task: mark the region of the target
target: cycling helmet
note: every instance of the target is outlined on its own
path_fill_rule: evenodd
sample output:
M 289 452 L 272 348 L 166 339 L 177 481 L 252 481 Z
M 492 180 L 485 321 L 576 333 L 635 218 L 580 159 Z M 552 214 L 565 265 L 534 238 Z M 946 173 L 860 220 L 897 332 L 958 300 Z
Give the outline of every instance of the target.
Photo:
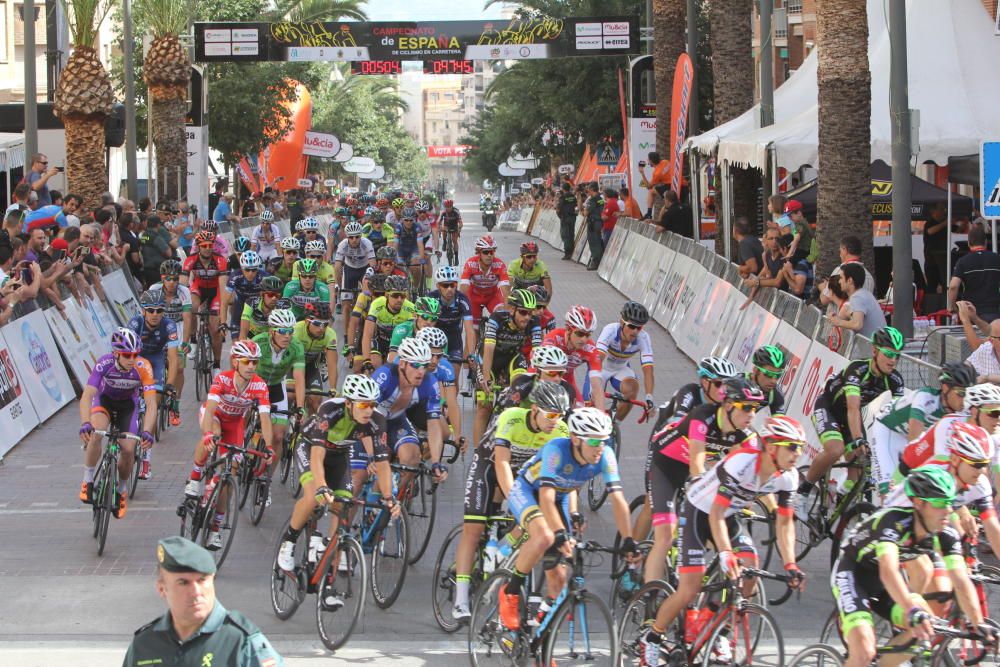
M 397 259 L 397 255 L 396 251 L 393 247 L 389 246 L 384 246 L 376 252 L 376 259 L 381 260 L 391 260 L 395 262 Z
M 172 276 L 178 276 L 182 270 L 182 264 L 178 260 L 168 259 L 161 263 L 160 267 L 159 267 L 161 275 Z
M 629 300 L 624 304 L 621 313 L 621 319 L 627 322 L 640 325 L 645 325 L 649 320 L 649 313 L 646 307 L 642 304 L 638 302 Z
M 516 289 L 510 293 L 507 299 L 508 304 L 516 308 L 520 308 L 529 310 L 533 310 L 538 307 L 535 295 L 531 292 L 525 289 Z
M 485 235 L 476 240 L 475 249 L 477 252 L 483 250 L 495 250 L 497 247 L 495 240 L 491 235 Z
M 240 263 L 241 269 L 247 270 L 260 269 L 263 263 L 262 259 L 258 253 L 249 249 L 248 251 L 243 252 L 240 258 Z
M 352 196 L 348 196 L 345 201 L 345 205 L 352 208 L 357 206 L 358 204 L 358 200 Z
M 992 445 L 990 437 L 987 431 L 981 427 L 964 422 L 956 422 L 948 435 L 947 444 L 950 452 L 970 461 L 989 461 L 992 457 Z
M 523 243 L 520 247 L 520 255 L 533 254 L 538 254 L 539 250 L 537 243 L 531 241 Z
M 564 414 L 569 410 L 570 404 L 569 396 L 560 383 L 535 381 L 533 386 L 528 396 L 528 400 L 534 405 L 538 406 L 542 410 L 548 412 L 556 412 Z
M 264 209 L 259 216 L 261 222 L 273 222 L 275 218 L 274 214 L 270 210 Z
M 418 298 L 414 305 L 415 314 L 425 319 L 430 319 L 437 320 L 440 315 L 441 304 L 438 299 L 431 297 L 424 296 Z
M 753 364 L 758 367 L 767 366 L 771 366 L 779 370 L 783 369 L 787 360 L 785 354 L 779 347 L 771 345 L 766 345 L 757 349 L 753 356 Z
M 535 295 L 536 301 L 539 307 L 547 306 L 550 300 L 550 294 L 542 285 L 533 285 L 526 288 Z
M 361 224 L 353 221 L 348 223 L 345 227 L 345 233 L 347 237 L 359 237 L 362 235 L 363 231 Z
M 453 207 L 455 202 L 451 199 L 445 199 L 443 202 L 443 206 L 447 208 Z
M 261 351 L 258 344 L 251 340 L 238 340 L 233 343 L 230 354 L 231 358 L 244 359 L 261 359 Z
M 427 343 L 432 349 L 438 349 L 443 350 L 447 348 L 448 342 L 447 336 L 444 331 L 436 327 L 427 326 L 421 329 L 416 335 L 417 338 Z
M 199 247 L 204 246 L 210 246 L 214 244 L 215 237 L 213 233 L 206 231 L 201 231 L 196 234 L 194 238 L 194 244 Z
M 459 279 L 459 275 L 456 269 L 451 266 L 445 265 L 439 267 L 435 272 L 434 277 L 435 283 L 448 282 L 457 282 Z
M 571 434 L 582 437 L 595 438 L 606 438 L 611 435 L 613 429 L 611 417 L 606 413 L 594 407 L 583 407 L 570 413 L 568 421 L 568 428 Z
M 593 332 L 596 327 L 596 317 L 592 309 L 584 306 L 575 305 L 566 313 L 565 320 L 566 329 L 582 330 L 588 332 Z
M 276 276 L 266 276 L 261 281 L 260 286 L 261 292 L 281 293 L 283 290 L 283 285 L 281 279 Z
M 973 367 L 965 363 L 951 362 L 943 365 L 940 373 L 937 379 L 943 384 L 947 384 L 954 387 L 970 387 L 976 383 L 977 373 Z
M 966 389 L 964 400 L 964 409 L 969 410 L 973 407 L 980 407 L 986 405 L 1000 405 L 1000 387 L 991 383 L 984 383 L 971 386 Z
M 396 209 L 400 209 L 404 207 L 406 203 L 404 199 L 397 197 L 392 200 L 391 204 L 392 208 Z
M 217 233 L 218 229 L 218 222 L 213 220 L 204 220 L 202 224 L 202 230 L 208 232 Z
M 367 206 L 362 213 L 366 216 L 374 216 L 378 211 L 377 207 L 371 206 Z
M 566 369 L 568 365 L 568 359 L 566 354 L 561 348 L 551 345 L 541 345 L 533 350 L 531 357 L 531 365 L 535 368 L 540 370 L 559 369 Z
M 295 326 L 296 320 L 294 313 L 289 309 L 277 309 L 277 308 L 271 312 L 268 318 L 268 325 L 272 328 L 291 328 Z
M 284 250 L 292 250 L 299 251 L 301 247 L 301 244 L 299 240 L 293 236 L 289 236 L 282 239 L 280 243 L 280 247 Z
M 382 197 L 376 200 L 375 205 L 378 209 L 383 209 L 389 207 L 389 200 L 384 197 Z
M 897 329 L 891 326 L 887 326 L 881 328 L 875 332 L 872 338 L 873 345 L 895 351 L 901 351 L 905 345 L 905 340 L 901 332 Z
M 359 200 L 361 204 L 368 205 L 374 201 L 374 197 L 371 195 L 366 193 L 359 196 Z
M 334 210 L 335 215 L 343 217 L 349 215 L 350 211 L 346 207 L 340 206 Z
M 299 231 L 317 231 L 319 228 L 319 223 L 315 218 L 311 217 L 306 217 L 298 222 L 296 225 L 296 229 Z
M 765 444 L 796 443 L 805 443 L 807 439 L 806 433 L 798 421 L 785 415 L 778 415 L 767 418 L 759 432 L 761 439 Z
M 389 277 L 384 274 L 380 273 L 376 273 L 368 279 L 368 286 L 370 291 L 377 294 L 383 294 L 386 290 L 386 279 Z
M 238 253 L 242 253 L 248 251 L 251 247 L 251 243 L 250 239 L 244 236 L 239 236 L 241 237 L 236 238 L 234 244 L 234 250 Z
M 312 259 L 300 259 L 296 263 L 297 272 L 299 276 L 316 276 L 318 269 L 318 264 L 316 260 Z
M 330 320 L 330 308 L 328 302 L 318 301 L 308 303 L 304 306 L 303 311 L 306 319 Z
M 405 207 L 402 211 L 402 219 L 411 219 L 416 217 L 416 212 L 414 208 L 410 207 Z
M 409 279 L 405 276 L 395 275 L 391 275 L 386 277 L 385 286 L 385 292 L 405 292 L 409 290 Z
M 762 390 L 754 383 L 744 377 L 735 377 L 727 378 L 724 383 L 724 399 L 733 401 L 763 404 L 766 398 Z
M 414 207 L 418 212 L 422 213 L 426 213 L 431 210 L 431 206 L 429 202 L 423 201 L 419 201 L 415 203 Z
M 400 360 L 410 363 L 418 363 L 427 364 L 431 362 L 432 356 L 431 348 L 426 341 L 416 338 L 405 338 L 400 344 L 397 351 Z
M 141 351 L 141 343 L 137 334 L 130 329 L 123 327 L 119 327 L 113 333 L 111 337 L 111 347 L 113 352 L 126 353 L 137 353 Z
M 374 267 L 368 266 L 365 270 L 363 277 L 364 279 L 368 279 L 375 275 L 376 271 Z
M 310 253 L 325 253 L 325 246 L 323 242 L 319 240 L 312 240 L 305 243 L 304 249 L 304 253 L 308 255 Z
M 936 465 L 925 465 L 912 470 L 906 478 L 904 485 L 905 492 L 908 497 L 929 500 L 943 499 L 953 502 L 957 493 L 955 478 L 945 467 Z
M 144 292 L 140 295 L 139 304 L 142 309 L 145 309 L 155 307 L 162 307 L 164 304 L 163 293 L 159 290 L 149 290 Z
M 344 380 L 342 388 L 342 395 L 349 400 L 360 401 L 379 401 L 381 392 L 378 384 L 368 376 L 359 374 L 349 374 Z
M 716 379 L 721 379 L 735 377 L 739 372 L 733 363 L 722 357 L 706 357 L 701 359 L 699 363 L 698 374 L 699 378 Z

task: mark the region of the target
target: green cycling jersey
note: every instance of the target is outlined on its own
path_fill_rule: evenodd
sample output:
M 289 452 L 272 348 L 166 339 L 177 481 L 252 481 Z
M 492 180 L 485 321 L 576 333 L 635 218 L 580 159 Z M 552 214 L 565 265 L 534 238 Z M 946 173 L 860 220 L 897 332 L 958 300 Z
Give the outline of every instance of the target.
M 308 366 L 317 363 L 325 363 L 325 357 L 324 352 L 328 350 L 337 351 L 337 336 L 333 326 L 325 327 L 323 336 L 316 338 L 312 337 L 308 330 L 308 322 L 304 320 L 297 323 L 294 328 L 293 339 L 299 342 L 303 347 L 305 362 Z
M 316 280 L 313 290 L 308 292 L 303 291 L 301 283 L 297 280 L 293 280 L 284 287 L 283 297 L 291 300 L 291 309 L 297 320 L 302 320 L 304 316 L 304 310 L 306 305 L 311 303 L 322 302 L 329 303 L 330 299 L 330 292 L 328 286 Z
M 293 337 L 286 348 L 276 353 L 271 346 L 270 332 L 264 332 L 251 339 L 261 348 L 261 358 L 256 372 L 269 386 L 280 384 L 289 374 L 292 370 L 305 368 L 304 350 L 302 344 Z

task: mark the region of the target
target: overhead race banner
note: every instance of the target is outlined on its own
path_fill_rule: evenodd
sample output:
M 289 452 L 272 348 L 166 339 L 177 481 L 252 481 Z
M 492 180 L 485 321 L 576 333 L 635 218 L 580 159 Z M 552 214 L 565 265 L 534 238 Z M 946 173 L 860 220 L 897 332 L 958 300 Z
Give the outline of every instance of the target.
M 354 173 L 365 173 L 370 172 L 375 169 L 376 165 L 373 158 L 368 157 L 356 156 L 344 163 L 343 167 L 346 171 Z
M 634 17 L 573 17 L 564 19 L 536 18 L 489 21 L 369 22 L 195 22 L 195 61 L 200 62 L 267 61 L 340 61 L 473 60 L 513 60 L 602 55 L 626 55 L 640 51 L 638 18 Z

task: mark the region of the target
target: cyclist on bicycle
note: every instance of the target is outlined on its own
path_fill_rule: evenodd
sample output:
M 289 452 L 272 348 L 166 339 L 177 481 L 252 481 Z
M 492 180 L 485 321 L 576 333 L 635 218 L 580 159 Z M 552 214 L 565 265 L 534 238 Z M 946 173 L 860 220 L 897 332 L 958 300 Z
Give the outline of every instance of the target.
M 785 414 L 785 397 L 777 386 L 786 368 L 787 359 L 783 350 L 779 347 L 771 345 L 765 345 L 756 350 L 752 358 L 752 369 L 746 375 L 748 379 L 761 388 L 767 399 L 767 407 L 771 416 Z
M 457 375 L 455 368 L 446 357 L 447 347 L 447 339 L 443 331 L 433 326 L 423 327 L 415 337 L 426 342 L 431 349 L 431 363 L 428 367 L 428 373 L 434 375 L 438 382 L 445 414 L 440 417 L 442 433 L 448 433 L 458 443 L 461 452 L 465 454 L 466 440 L 462 433 L 462 411 L 458 400 Z
M 484 439 L 476 448 L 469 470 L 465 489 L 463 530 L 456 552 L 456 594 L 452 615 L 455 620 L 466 622 L 470 618 L 469 591 L 475 553 L 488 518 L 499 513 L 501 501 L 509 496 L 512 485 L 522 467 L 541 447 L 554 438 L 565 438 L 569 436 L 568 428 L 563 420 L 571 405 L 567 393 L 559 384 L 552 382 L 539 382 L 534 384 L 526 400 L 527 407 L 510 407 L 501 412 L 493 435 Z
M 530 241 L 521 244 L 519 258 L 512 261 L 507 269 L 513 289 L 521 288 L 525 289 L 536 285 L 544 287 L 549 295 L 553 295 L 552 281 L 547 267 L 544 261 L 538 259 L 539 249 L 537 243 Z
M 181 418 L 178 408 L 184 385 L 184 370 L 188 353 L 190 347 L 183 333 L 193 328 L 191 309 L 191 293 L 187 287 L 179 284 L 179 279 L 182 267 L 180 261 L 169 259 L 160 264 L 161 282 L 152 284 L 149 291 L 159 291 L 163 297 L 166 318 L 172 321 L 177 328 L 177 337 L 181 342 L 178 347 L 177 360 L 177 372 L 174 379 L 174 398 L 170 410 L 170 422 L 172 426 L 180 426 Z
M 805 575 L 795 561 L 795 530 L 793 510 L 798 477 L 795 465 L 806 441 L 806 434 L 798 422 L 786 416 L 769 417 L 761 431 L 761 442 L 733 450 L 717 465 L 702 476 L 690 481 L 682 509 L 685 521 L 678 543 L 678 588 L 659 607 L 652 625 L 643 640 L 645 664 L 658 666 L 672 649 L 663 645 L 662 634 L 697 596 L 702 588 L 707 562 L 705 552 L 710 542 L 718 554 L 719 568 L 728 576 L 735 579 L 740 575 L 742 561 L 753 567 L 757 566 L 757 556 L 752 537 L 745 532 L 737 514 L 756 499 L 769 494 L 775 494 L 777 507 L 775 525 L 776 543 L 787 573 L 793 576 L 788 586 L 800 590 L 804 589 Z M 751 595 L 757 582 L 750 577 L 743 583 L 744 595 Z
M 230 274 L 238 274 L 241 268 L 240 263 L 240 258 L 242 254 L 251 249 L 251 243 L 250 239 L 244 236 L 237 236 L 233 245 L 233 252 L 227 256 L 227 264 Z
M 130 329 L 118 327 L 111 336 L 111 353 L 103 356 L 96 363 L 81 396 L 79 409 L 81 424 L 79 435 L 84 444 L 84 474 L 79 497 L 82 502 L 89 504 L 92 500 L 96 467 L 102 455 L 101 438 L 94 430 L 106 430 L 113 419 L 120 434 L 129 433 L 141 435 L 141 447 L 148 450 L 154 444 L 152 432 L 155 424 L 157 399 L 152 366 L 140 356 L 141 343 L 137 334 Z M 127 511 L 127 483 L 134 464 L 134 451 L 125 440 L 119 440 L 121 455 L 118 464 L 118 479 L 115 516 L 123 519 Z M 145 401 L 147 408 L 140 433 L 138 420 L 140 395 Z
M 396 352 L 402 340 L 413 337 L 424 328 L 436 326 L 440 315 L 441 306 L 437 299 L 425 296 L 417 299 L 414 303 L 414 318 L 397 325 L 392 331 L 389 348 L 388 361 L 393 362 L 397 356 Z
M 395 275 L 408 279 L 408 273 L 399 267 L 398 262 L 398 255 L 394 247 L 387 246 L 380 249 L 376 252 L 376 262 L 375 267 L 378 272 L 386 276 Z
M 310 242 L 316 242 L 322 245 L 322 253 L 325 258 L 327 251 L 327 243 L 320 233 L 318 219 L 311 217 L 306 217 L 296 223 L 295 227 L 296 231 L 295 236 L 303 247 Z
M 566 353 L 569 364 L 566 379 L 577 389 L 575 370 L 583 364 L 587 369 L 587 379 L 582 391 L 582 397 L 585 402 L 589 402 L 602 411 L 605 406 L 605 399 L 602 380 L 602 360 L 597 347 L 592 338 L 597 325 L 595 312 L 587 307 L 578 305 L 570 308 L 565 317 L 565 327 L 555 329 L 544 337 L 544 343 L 558 347 Z
M 868 667 L 876 657 L 876 641 L 873 612 L 903 630 L 891 640 L 891 644 L 906 643 L 913 637 L 922 642 L 933 637 L 929 605 L 920 594 L 911 591 L 901 572 L 900 563 L 926 555 L 942 563 L 954 587 L 960 607 L 971 623 L 987 637 L 996 637 L 995 629 L 985 625 L 973 585 L 969 579 L 959 537 L 947 524 L 957 492 L 954 477 L 941 466 L 924 466 L 911 471 L 903 485 L 903 491 L 909 502 L 910 507 L 887 507 L 863 519 L 849 534 L 832 569 L 831 586 L 840 615 L 841 632 L 848 650 L 847 667 Z M 905 654 L 891 656 L 897 665 L 907 658 Z
M 316 262 L 317 272 L 317 282 L 326 286 L 332 297 L 336 289 L 337 285 L 334 268 L 332 264 L 325 259 L 326 247 L 316 240 L 307 242 L 303 246 L 303 251 L 304 259 L 311 259 Z M 292 276 L 292 280 L 298 280 L 300 267 L 297 261 L 293 266 Z M 331 299 L 331 309 L 335 304 Z
M 395 248 L 398 242 L 396 238 L 394 227 L 386 221 L 385 215 L 381 212 L 373 212 L 370 216 L 366 216 L 370 220 L 362 225 L 364 237 L 368 239 L 373 245 L 376 251 L 380 250 L 385 247 Z
M 360 359 L 360 355 L 355 356 L 356 351 L 360 349 L 360 340 L 363 327 L 362 323 L 366 318 L 372 301 L 380 296 L 384 295 L 386 275 L 375 271 L 369 268 L 362 279 L 360 290 L 349 317 L 347 338 L 342 353 L 345 358 Z
M 218 222 L 211 220 L 204 220 L 202 223 L 202 231 L 211 235 L 214 253 L 226 258 L 230 256 L 232 252 L 229 243 L 226 238 L 218 234 Z
M 271 404 L 266 383 L 255 371 L 262 357 L 262 349 L 253 341 L 238 340 L 234 342 L 230 355 L 233 369 L 218 373 L 213 380 L 206 400 L 200 409 L 200 423 L 203 435 L 196 445 L 193 466 L 184 490 L 185 498 L 199 498 L 204 492 L 203 474 L 209 455 L 218 445 L 220 457 L 225 455 L 227 445 L 244 446 L 244 415 L 253 407 L 259 412 L 262 436 L 265 446 L 265 464 L 274 458 L 274 436 L 270 412 Z M 217 514 L 211 525 L 206 545 L 209 550 L 221 549 L 222 542 L 219 529 L 225 514 Z M 226 499 L 220 497 L 217 510 L 225 511 Z
M 283 298 L 290 300 L 290 308 L 296 320 L 303 319 L 306 305 L 319 302 L 331 304 L 331 296 L 328 287 L 317 280 L 318 263 L 315 259 L 309 258 L 297 261 L 295 268 L 298 276 L 286 285 L 283 292 Z
M 231 276 L 222 295 L 221 306 L 220 327 L 225 327 L 227 322 L 231 322 L 233 332 L 238 331 L 244 307 L 251 299 L 256 297 L 260 294 L 262 280 L 269 274 L 262 270 L 263 261 L 256 252 L 249 250 L 240 254 L 239 265 L 242 274 Z
M 652 432 L 656 433 L 669 423 L 679 421 L 694 407 L 705 404 L 719 405 L 722 401 L 724 393 L 723 387 L 725 380 L 739 375 L 736 366 L 723 357 L 705 357 L 700 360 L 697 372 L 699 381 L 681 386 L 669 401 L 659 406 L 657 418 Z
M 321 391 L 328 385 L 331 389 L 337 386 L 338 373 L 337 360 L 338 343 L 336 334 L 332 326 L 329 305 L 322 301 L 305 305 L 305 318 L 295 324 L 293 338 L 303 345 L 305 364 L 305 385 L 307 390 Z M 321 396 L 311 395 L 306 398 L 305 406 L 308 412 L 314 413 L 320 403 Z
M 650 336 L 643 330 L 649 319 L 648 309 L 637 301 L 627 301 L 621 310 L 619 322 L 606 325 L 598 337 L 596 344 L 597 353 L 601 361 L 601 368 L 599 381 L 603 392 L 608 386 L 621 393 L 629 400 L 633 400 L 638 396 L 639 382 L 630 364 L 631 360 L 638 354 L 642 371 L 647 411 L 654 409 L 653 392 L 655 387 L 654 358 Z M 616 417 L 620 422 L 628 415 L 632 406 L 628 401 L 619 404 Z
M 408 272 L 412 284 L 418 284 L 420 279 L 419 267 L 425 263 L 425 251 L 419 228 L 416 224 L 415 213 L 412 208 L 403 208 L 400 224 L 396 227 L 396 233 L 398 240 L 397 252 L 400 265 Z
M 450 237 L 450 243 L 457 253 L 457 250 L 462 229 L 463 223 L 460 211 L 454 205 L 454 201 L 450 199 L 445 199 L 443 203 L 443 209 L 439 216 L 439 229 L 445 233 Z
M 508 495 L 509 510 L 528 535 L 527 541 L 521 546 L 509 580 L 499 597 L 499 612 L 501 621 L 509 630 L 518 630 L 521 626 L 520 590 L 525 577 L 550 549 L 569 558 L 576 542 L 568 533 L 565 509 L 570 495 L 600 473 L 606 484 L 616 526 L 623 538 L 622 551 L 632 559 L 636 548 L 630 529 L 628 504 L 622 492 L 617 460 L 613 450 L 605 445 L 612 432 L 612 419 L 605 413 L 593 407 L 584 407 L 570 413 L 568 420 L 569 436 L 552 439 L 524 464 Z M 550 605 L 564 584 L 559 572 L 551 568 L 547 573 L 548 592 L 545 602 Z
M 460 280 L 460 288 L 469 300 L 473 317 L 477 323 L 484 319 L 483 310 L 486 309 L 486 317 L 501 308 L 510 294 L 510 282 L 505 263 L 495 256 L 497 246 L 491 234 L 477 239 L 475 246 L 476 254 L 464 263 Z
M 277 246 L 280 241 L 281 233 L 280 229 L 275 222 L 275 216 L 270 210 L 264 209 L 259 215 L 260 223 L 253 231 L 251 235 L 252 247 L 265 262 L 278 256 L 278 250 Z
M 282 281 L 283 286 L 292 280 L 292 276 L 294 271 L 296 262 L 300 259 L 301 244 L 298 239 L 293 236 L 289 236 L 282 239 L 280 243 L 281 255 L 281 263 L 270 272 Z
M 151 366 L 158 391 L 162 391 L 165 400 L 172 400 L 175 395 L 174 385 L 179 374 L 178 351 L 180 341 L 175 323 L 171 319 L 164 317 L 165 305 L 162 292 L 149 290 L 141 294 L 139 301 L 142 313 L 129 320 L 127 328 L 135 332 L 141 342 L 140 354 Z M 151 449 L 143 452 L 139 478 L 144 480 L 151 479 Z
M 261 280 L 259 296 L 250 298 L 243 307 L 239 339 L 249 339 L 267 330 L 268 326 L 268 317 L 274 309 L 280 307 L 279 302 L 281 298 L 283 287 L 281 280 L 276 276 L 267 276 Z
M 362 361 L 367 360 L 377 368 L 382 365 L 384 360 L 388 355 L 393 332 L 398 325 L 413 319 L 415 315 L 415 306 L 408 298 L 409 284 L 405 277 L 389 276 L 385 281 L 385 295 L 373 300 L 366 317 L 362 334 L 361 349 Z
M 428 293 L 428 297 L 438 300 L 440 304 L 440 313 L 437 325 L 448 337 L 448 359 L 454 364 L 459 365 L 465 362 L 465 350 L 476 350 L 476 332 L 472 322 L 471 306 L 466 295 L 458 290 L 458 274 L 455 268 L 450 266 L 441 266 L 436 271 L 434 277 L 437 289 Z
M 547 334 L 556 328 L 556 320 L 555 316 L 548 308 L 551 298 L 549 291 L 540 285 L 536 285 L 528 288 L 536 297 L 537 307 L 535 311 L 535 316 L 538 317 L 543 334 Z
M 362 375 L 347 375 L 342 389 L 343 397 L 327 399 L 320 406 L 316 414 L 305 423 L 295 451 L 303 492 L 294 506 L 288 527 L 283 535 L 277 557 L 277 567 L 291 573 L 295 568 L 294 547 L 314 508 L 322 504 L 341 503 L 352 499 L 351 457 L 355 447 L 359 445 L 371 460 L 375 469 L 382 502 L 395 516 L 400 512 L 392 492 L 392 474 L 388 463 L 389 453 L 386 447 L 386 425 L 384 417 L 375 411 L 380 389 L 370 378 Z M 331 514 L 329 549 L 336 549 L 338 528 L 343 510 L 342 506 Z M 320 602 L 330 612 L 344 605 L 343 599 L 332 596 Z
M 419 201 L 413 205 L 416 217 L 416 223 L 426 253 L 425 257 L 429 258 L 430 254 L 437 247 L 438 227 L 436 218 L 431 216 L 429 212 L 429 205 Z M 438 251 L 436 256 L 440 257 L 440 251 Z
M 362 237 L 362 226 L 356 222 L 349 222 L 345 228 L 346 238 L 336 246 L 334 269 L 334 282 L 340 289 L 340 299 L 343 311 L 349 312 L 353 307 L 360 286 L 361 280 L 367 268 L 375 266 L 375 248 L 369 240 Z M 347 327 L 350 318 L 344 318 L 344 336 L 348 334 Z
M 214 233 L 202 231 L 195 235 L 194 242 L 198 249 L 196 254 L 189 256 L 183 264 L 181 283 L 190 287 L 192 299 L 192 310 L 196 313 L 201 312 L 203 308 L 207 308 L 210 315 L 208 323 L 213 349 L 213 369 L 219 369 L 223 341 L 219 329 L 219 311 L 221 294 L 225 289 L 228 272 L 226 257 L 213 251 Z M 194 327 L 188 332 L 190 344 L 195 347 L 198 327 Z
M 823 448 L 812 462 L 799 489 L 799 494 L 805 497 L 815 484 L 842 455 L 867 446 L 861 412 L 862 408 L 887 390 L 895 399 L 903 394 L 903 378 L 895 369 L 904 344 L 904 338 L 896 328 L 886 326 L 876 331 L 872 338 L 872 358 L 850 362 L 841 372 L 830 377 L 823 391 L 816 400 L 812 417 Z
M 568 365 L 568 358 L 563 350 L 554 346 L 544 344 L 535 348 L 530 356 L 531 366 L 527 372 L 517 375 L 511 382 L 508 389 L 502 394 L 496 410 L 495 415 L 510 407 L 530 407 L 527 398 L 538 381 L 557 383 L 563 388 L 569 398 L 571 407 L 577 403 L 576 388 L 565 379 Z

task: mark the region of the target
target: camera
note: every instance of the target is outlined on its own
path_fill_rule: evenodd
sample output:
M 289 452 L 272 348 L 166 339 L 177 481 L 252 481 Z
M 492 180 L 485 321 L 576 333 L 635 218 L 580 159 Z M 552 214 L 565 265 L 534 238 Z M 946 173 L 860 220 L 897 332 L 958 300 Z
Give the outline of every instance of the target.
M 641 168 L 647 167 L 646 166 L 647 164 L 645 160 L 641 160 L 638 162 L 638 166 Z

